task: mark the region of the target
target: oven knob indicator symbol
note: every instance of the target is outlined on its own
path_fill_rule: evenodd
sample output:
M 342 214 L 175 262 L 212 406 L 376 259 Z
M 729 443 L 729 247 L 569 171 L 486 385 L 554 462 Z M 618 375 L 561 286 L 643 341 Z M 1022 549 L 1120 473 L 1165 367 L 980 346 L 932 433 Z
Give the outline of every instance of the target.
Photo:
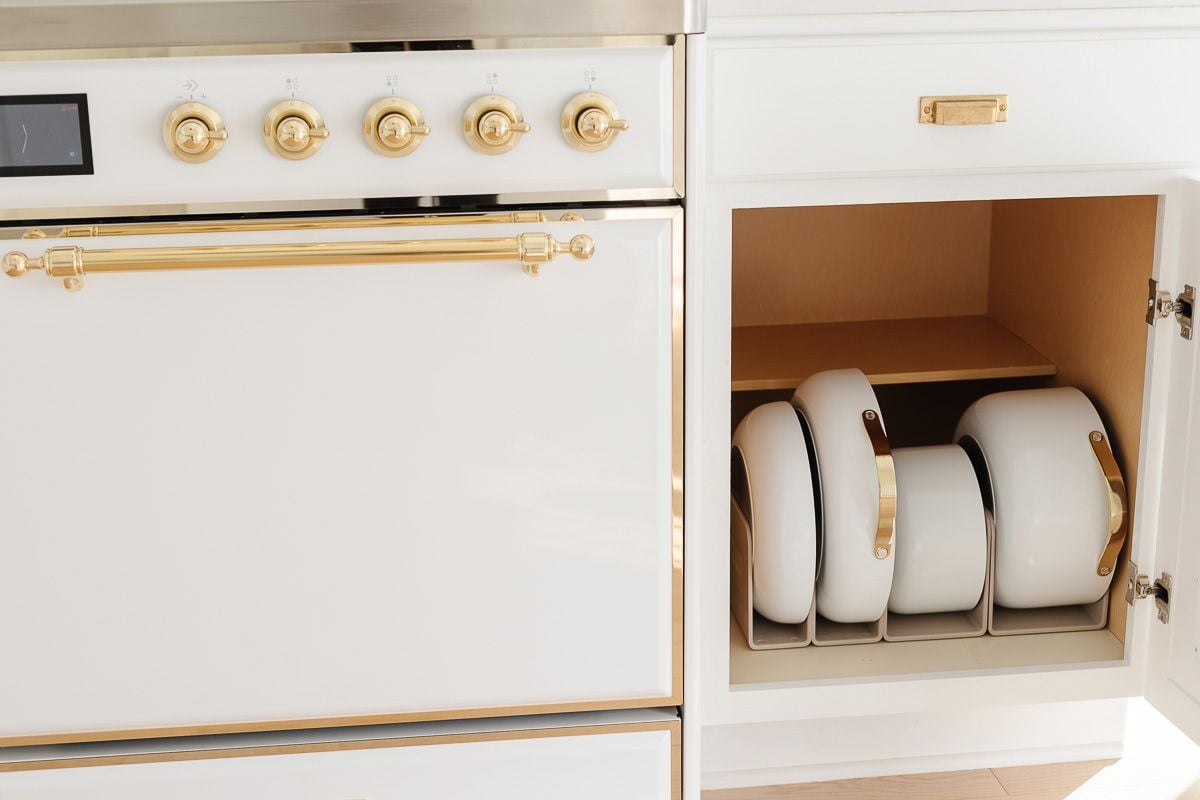
M 314 154 L 329 136 L 322 117 L 315 107 L 305 102 L 297 100 L 289 100 L 277 104 L 268 111 L 264 121 L 263 133 L 265 142 L 270 150 L 280 157 L 291 160 L 300 160 L 308 158 Z
M 477 151 L 491 155 L 498 155 L 509 151 L 515 147 L 521 136 L 531 130 L 531 125 L 524 120 L 520 110 L 511 99 L 498 95 L 486 95 L 477 99 L 467 107 L 464 117 L 464 134 L 469 145 Z
M 174 107 L 167 115 L 163 124 L 163 141 L 169 153 L 186 163 L 202 163 L 214 158 L 229 137 L 221 116 L 212 108 L 201 103 L 187 102 Z
M 587 152 L 592 152 L 605 149 L 613 143 L 620 132 L 628 130 L 629 121 L 621 117 L 615 103 L 607 96 L 592 92 L 587 92 L 575 96 L 569 100 L 563 110 L 561 121 L 562 132 L 567 142 L 576 149 Z
M 431 131 L 417 106 L 410 101 L 395 97 L 387 97 L 373 104 L 366 112 L 363 124 L 363 133 L 367 143 L 376 153 L 391 157 L 401 157 L 413 152 Z

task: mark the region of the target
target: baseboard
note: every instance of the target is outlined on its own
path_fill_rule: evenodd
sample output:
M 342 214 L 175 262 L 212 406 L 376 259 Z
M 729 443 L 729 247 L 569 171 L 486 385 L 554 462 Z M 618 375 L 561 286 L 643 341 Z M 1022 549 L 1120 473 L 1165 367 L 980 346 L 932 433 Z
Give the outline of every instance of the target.
M 969 709 L 959 713 L 947 712 L 809 720 L 703 728 L 701 786 L 705 789 L 730 788 L 1047 763 L 1118 758 L 1122 755 L 1126 716 L 1126 700 L 1108 700 Z

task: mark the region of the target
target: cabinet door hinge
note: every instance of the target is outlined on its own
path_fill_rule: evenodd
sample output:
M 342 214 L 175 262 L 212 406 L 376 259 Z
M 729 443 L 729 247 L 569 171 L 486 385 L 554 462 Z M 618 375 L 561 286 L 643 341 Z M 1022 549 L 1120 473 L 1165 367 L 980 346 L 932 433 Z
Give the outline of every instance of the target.
M 1127 584 L 1126 599 L 1128 604 L 1132 605 L 1137 601 L 1151 597 L 1155 598 L 1157 620 L 1165 624 L 1169 622 L 1170 614 L 1170 596 L 1172 585 L 1172 577 L 1164 571 L 1160 578 L 1152 582 L 1146 574 L 1139 574 L 1137 565 L 1130 562 L 1130 576 Z
M 1174 315 L 1180 326 L 1180 335 L 1187 340 L 1191 340 L 1193 333 L 1193 313 L 1196 297 L 1196 288 L 1190 285 L 1185 285 L 1184 292 L 1173 298 L 1169 291 L 1159 291 L 1157 279 L 1150 278 L 1146 308 L 1146 323 L 1152 326 L 1160 319 L 1165 319 Z

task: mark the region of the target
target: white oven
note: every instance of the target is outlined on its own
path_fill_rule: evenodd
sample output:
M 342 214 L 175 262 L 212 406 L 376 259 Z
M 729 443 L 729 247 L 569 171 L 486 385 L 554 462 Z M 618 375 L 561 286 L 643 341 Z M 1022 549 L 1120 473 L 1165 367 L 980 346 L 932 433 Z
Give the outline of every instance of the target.
M 0 746 L 676 705 L 682 701 L 682 250 L 681 37 L 644 37 L 603 47 L 537 43 L 493 50 L 206 56 L 161 59 L 33 60 L 0 66 L 0 117 L 48 97 L 88 135 L 90 171 L 13 173 L 2 179 L 4 277 L 0 275 L 0 449 L 6 474 L 0 504 Z

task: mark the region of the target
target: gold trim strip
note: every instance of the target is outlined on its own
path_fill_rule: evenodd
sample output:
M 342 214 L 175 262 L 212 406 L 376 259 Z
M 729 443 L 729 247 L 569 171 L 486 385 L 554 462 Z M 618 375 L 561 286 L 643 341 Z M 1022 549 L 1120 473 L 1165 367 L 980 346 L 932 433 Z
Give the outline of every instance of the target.
M 51 277 L 61 279 L 68 292 L 82 289 L 84 275 L 92 273 L 165 271 L 200 269 L 227 269 L 478 261 L 519 261 L 528 274 L 535 275 L 558 255 L 568 253 L 580 260 L 590 259 L 594 251 L 594 243 L 590 235 L 575 235 L 568 243 L 558 242 L 548 233 L 523 233 L 513 237 L 494 238 L 365 242 L 301 243 L 145 248 L 88 249 L 74 246 L 48 248 L 41 257 L 32 258 L 19 251 L 8 252 L 3 259 L 4 270 L 10 277 L 19 278 L 31 270 L 39 270 Z
M 572 737 L 652 731 L 669 731 L 671 735 L 672 784 L 677 788 L 681 778 L 681 765 L 677 758 L 681 722 L 677 719 L 669 720 L 510 730 L 357 740 L 345 740 L 326 742 L 203 749 L 168 752 L 37 760 L 0 763 L 0 773 L 37 771 L 151 763 L 177 762 L 329 752 L 339 752 L 466 743 Z
M 0 748 L 75 743 L 341 727 L 497 717 L 679 706 L 684 703 L 684 626 L 684 561 L 684 308 L 684 212 L 679 205 L 647 208 L 581 209 L 577 214 L 587 220 L 666 219 L 671 222 L 672 364 L 672 525 L 671 529 L 672 573 L 672 671 L 670 696 L 628 698 L 515 706 L 433 710 L 385 714 L 187 725 L 183 726 L 23 735 L 0 737 Z
M 365 217 L 292 219 L 222 220 L 192 222 L 184 221 L 65 226 L 57 229 L 33 228 L 25 231 L 21 238 L 38 240 L 52 238 L 81 238 L 126 236 L 260 232 L 264 231 L 341 230 L 414 226 L 544 223 L 548 220 L 544 212 L 514 212 L 502 214 L 474 214 L 398 217 Z
M 1125 482 L 1105 436 L 1102 431 L 1092 431 L 1089 435 L 1089 441 L 1107 483 L 1110 509 L 1109 538 L 1097 564 L 1097 576 L 1108 577 L 1113 573 L 1120 553 L 1126 540 L 1128 528 L 1128 500 Z
M 894 549 L 895 537 L 895 521 L 897 510 L 897 489 L 895 467 L 888 440 L 880 422 L 879 416 L 874 410 L 868 409 L 862 413 L 863 422 L 874 452 L 879 486 L 879 506 L 876 533 L 874 544 L 874 555 L 876 559 L 883 560 L 889 557 Z

